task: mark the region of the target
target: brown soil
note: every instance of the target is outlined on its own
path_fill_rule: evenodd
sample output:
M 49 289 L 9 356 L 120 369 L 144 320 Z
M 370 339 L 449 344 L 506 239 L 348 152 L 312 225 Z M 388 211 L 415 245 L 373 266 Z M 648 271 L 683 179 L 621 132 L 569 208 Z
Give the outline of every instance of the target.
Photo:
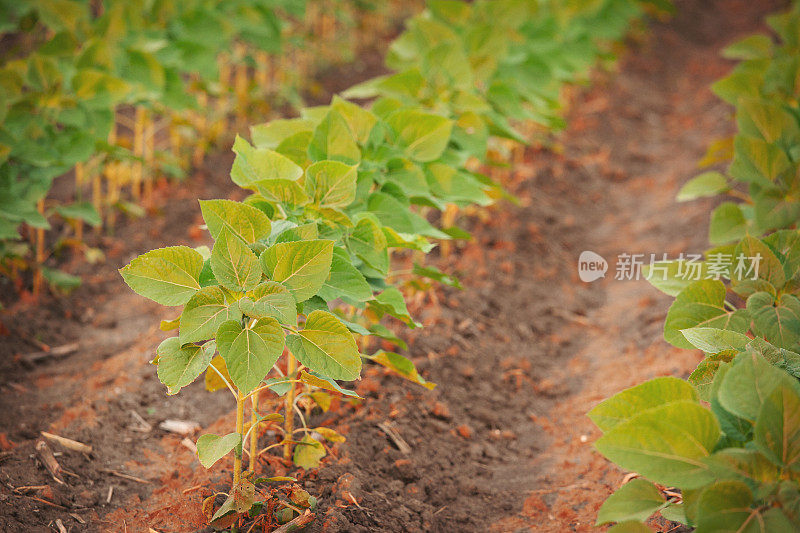
M 318 517 L 308 531 L 589 531 L 600 503 L 620 482 L 623 475 L 590 448 L 598 433 L 584 415 L 595 403 L 623 388 L 661 374 L 684 376 L 698 359 L 697 353 L 669 348 L 661 339 L 661 326 L 670 300 L 642 282 L 613 280 L 615 257 L 621 253 L 677 253 L 703 250 L 710 203 L 675 204 L 673 198 L 711 140 L 732 132 L 730 110 L 711 95 L 707 86 L 731 66 L 717 55 L 722 46 L 760 27 L 761 16 L 780 7 L 772 2 L 686 0 L 678 3 L 678 16 L 664 23 L 652 23 L 650 36 L 631 44 L 616 74 L 598 76 L 592 90 L 574 97 L 569 129 L 560 137 L 557 151 L 531 150 L 515 166 L 509 183 L 522 205 L 504 205 L 462 221 L 475 235 L 446 258 L 435 258 L 440 267 L 461 276 L 465 291 L 443 288 L 416 297 L 411 308 L 426 327 L 406 334 L 410 355 L 423 375 L 440 386 L 431 392 L 370 366 L 355 387 L 367 399 L 360 405 L 339 402 L 328 414 L 314 413 L 311 424 L 331 424 L 347 436 L 348 442 L 335 446 L 320 469 L 299 475 L 302 486 L 320 499 Z M 224 489 L 232 466 L 225 460 L 206 472 L 179 438 L 156 428 L 162 419 L 196 420 L 206 432 L 227 432 L 232 422 L 232 405 L 227 393 L 207 394 L 199 382 L 168 398 L 148 362 L 163 334 L 157 322 L 174 314 L 131 293 L 114 270 L 145 250 L 168 244 L 204 244 L 196 198 L 242 197 L 229 183 L 230 154 L 211 157 L 200 174 L 180 187 L 164 188 L 161 217 L 121 224 L 114 238 L 105 238 L 107 261 L 102 266 L 74 265 L 86 282 L 75 294 L 42 307 L 20 302 L 2 317 L 8 331 L 0 343 L 0 451 L 11 452 L 0 456 L 0 531 L 52 531 L 56 518 L 74 531 L 199 531 L 205 526 L 198 504 L 210 486 Z M 93 445 L 91 458 L 63 450 L 59 460 L 74 475 L 58 486 L 34 458 L 34 442 L 42 429 Z M 590 249 L 609 259 L 611 269 L 604 280 L 585 285 L 576 278 L 577 256 Z M 77 353 L 25 367 L 18 356 L 38 349 L 41 342 L 54 346 L 78 341 Z M 390 419 L 413 450 L 404 456 L 376 425 Z M 286 473 L 279 459 L 261 463 L 263 472 Z M 154 427 L 149 433 L 135 430 L 133 411 Z M 110 469 L 150 481 L 140 483 L 112 475 Z M 22 495 L 13 488 L 49 485 Z

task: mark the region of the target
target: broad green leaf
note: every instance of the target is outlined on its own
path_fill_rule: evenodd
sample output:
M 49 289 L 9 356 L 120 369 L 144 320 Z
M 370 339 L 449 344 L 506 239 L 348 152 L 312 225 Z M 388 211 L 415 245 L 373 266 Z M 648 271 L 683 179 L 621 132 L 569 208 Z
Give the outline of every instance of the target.
M 789 375 L 773 366 L 757 353 L 748 351 L 739 355 L 724 376 L 719 386 L 718 395 L 719 402 L 724 409 L 737 416 L 754 423 L 761 409 L 762 404 L 775 388 L 780 385 L 790 383 L 792 379 Z
M 776 347 L 760 337 L 756 337 L 751 341 L 747 347 L 747 351 L 752 351 L 762 356 L 766 361 L 775 366 L 784 370 L 795 377 L 800 378 L 800 354 L 783 348 Z
M 709 270 L 707 261 L 700 261 L 673 260 L 675 261 L 663 261 L 645 265 L 642 268 L 642 273 L 646 280 L 657 289 L 671 296 L 675 297 L 684 289 L 693 282 L 699 280 L 706 279 Z
M 776 290 L 781 289 L 786 281 L 783 265 L 771 249 L 763 241 L 747 235 L 736 247 L 734 253 L 734 263 L 731 269 L 731 284 L 735 292 L 745 298 L 758 291 L 766 291 L 774 294 Z
M 231 170 L 231 178 L 237 185 L 247 188 L 253 188 L 259 181 L 275 179 L 296 180 L 302 176 L 303 169 L 286 157 L 272 150 L 252 147 L 247 141 L 237 136 L 232 149 L 237 154 Z
M 61 205 L 54 208 L 57 213 L 66 218 L 81 220 L 94 227 L 98 227 L 102 225 L 102 219 L 92 203 L 85 202 Z
M 755 423 L 754 444 L 767 457 L 777 465 L 796 471 L 800 470 L 800 414 L 800 397 L 797 390 L 784 386 L 778 386 L 764 401 Z
M 380 317 L 384 314 L 388 314 L 399 319 L 412 328 L 421 327 L 421 325 L 413 320 L 408 311 L 403 294 L 396 287 L 388 287 L 375 296 L 375 300 L 368 303 L 369 308 L 377 312 Z
M 332 379 L 319 374 L 302 370 L 298 379 L 311 386 L 339 393 L 345 396 L 361 398 L 356 392 L 342 388 Z
M 597 405 L 588 413 L 589 417 L 601 430 L 605 432 L 645 411 L 655 408 L 667 403 L 679 401 L 697 401 L 697 395 L 692 386 L 685 381 L 674 377 L 659 377 L 620 392 Z
M 768 36 L 761 34 L 751 35 L 728 46 L 722 52 L 723 57 L 740 60 L 755 59 L 771 56 L 773 41 Z
M 619 523 L 608 529 L 608 533 L 653 533 L 651 529 L 641 522 L 635 521 L 627 521 Z
M 305 435 L 301 441 L 295 446 L 293 460 L 295 465 L 305 469 L 309 469 L 318 467 L 322 458 L 324 458 L 327 452 L 322 444 L 308 435 Z
M 776 303 L 773 296 L 766 292 L 756 292 L 747 299 L 747 309 L 753 320 L 753 330 L 755 334 L 765 337 L 767 341 L 780 348 L 793 348 L 800 339 L 800 299 L 791 294 L 783 294 Z
M 58 269 L 41 266 L 40 270 L 44 278 L 50 285 L 54 289 L 64 293 L 68 293 L 80 286 L 82 282 L 81 278 Z
M 223 229 L 227 230 L 250 245 L 261 238 L 270 234 L 271 224 L 269 217 L 257 208 L 242 203 L 229 200 L 200 200 L 201 211 L 209 231 L 214 239 L 218 238 Z
M 695 327 L 686 329 L 681 331 L 685 338 L 695 347 L 709 354 L 715 354 L 727 350 L 733 350 L 742 351 L 753 340 L 744 334 L 733 331 L 706 327 Z
M 785 151 L 776 143 L 770 143 L 758 138 L 739 134 L 734 141 L 734 158 L 727 172 L 733 177 L 744 182 L 756 184 L 767 187 L 777 180 L 780 175 L 791 167 L 791 163 L 788 158 Z
M 710 355 L 702 360 L 688 378 L 688 381 L 694 386 L 702 400 L 709 401 L 711 388 L 718 370 L 723 363 L 730 362 L 738 352 L 735 350 L 726 350 Z
M 758 451 L 741 448 L 728 448 L 716 452 L 705 460 L 719 480 L 730 480 L 746 482 L 751 488 L 755 488 L 760 484 L 773 482 L 779 478 L 780 474 L 779 468 Z
M 217 286 L 211 286 L 200 289 L 187 303 L 180 318 L 180 340 L 182 344 L 210 339 L 215 335 L 218 328 L 223 322 L 230 320 L 239 321 L 242 315 L 236 302 L 228 302 L 223 290 Z
M 272 281 L 264 281 L 251 291 L 248 296 L 239 301 L 239 307 L 243 313 L 252 318 L 258 318 L 273 317 L 282 324 L 295 326 L 297 322 L 297 309 L 295 299 L 286 287 L 279 283 Z
M 262 273 L 257 256 L 243 241 L 226 230 L 222 230 L 213 247 L 210 263 L 215 278 L 226 288 L 236 291 L 246 291 L 251 290 L 257 286 L 261 280 Z
M 404 378 L 431 390 L 437 386 L 436 384 L 425 380 L 418 372 L 412 361 L 401 355 L 396 353 L 382 350 L 369 357 L 369 359 L 381 365 L 394 371 Z
M 664 327 L 664 338 L 671 344 L 680 348 L 690 349 L 695 348 L 683 335 L 680 331 L 695 327 L 709 327 L 736 331 L 742 333 L 746 332 L 749 324 L 745 312 L 741 310 L 729 311 L 724 306 L 726 291 L 723 281 L 715 280 L 702 280 L 693 282 L 679 293 L 668 312 Z
M 682 400 L 668 403 L 640 413 L 610 429 L 595 444 L 596 448 L 607 458 L 627 470 L 635 471 L 655 482 L 684 489 L 698 488 L 714 479 L 703 460 L 710 455 L 721 434 L 719 424 L 711 412 L 693 401 Z
M 374 114 L 360 106 L 347 101 L 335 94 L 331 103 L 331 108 L 335 110 L 344 118 L 356 140 L 361 144 L 366 144 L 373 129 L 378 119 Z
M 224 436 L 220 436 L 213 434 L 206 434 L 199 437 L 196 444 L 199 462 L 206 468 L 209 468 L 239 445 L 241 441 L 241 435 L 234 432 Z
M 336 316 L 326 311 L 316 310 L 308 315 L 304 329 L 293 335 L 287 336 L 287 345 L 298 360 L 312 371 L 317 372 L 332 379 L 352 381 L 359 377 L 361 366 L 361 358 L 352 334 Z
M 751 514 L 755 515 L 757 511 L 750 509 L 754 499 L 751 492 L 745 483 L 734 481 L 722 481 L 709 486 L 701 493 L 697 507 L 697 527 L 696 532 L 700 533 L 723 532 L 748 532 L 763 531 L 759 528 L 745 528 L 746 523 L 752 519 Z
M 285 285 L 291 292 L 297 302 L 302 302 L 317 294 L 330 273 L 333 249 L 333 241 L 327 240 L 312 240 L 306 241 L 289 242 L 276 244 L 264 251 L 260 258 L 261 265 L 270 278 Z
M 252 140 L 255 146 L 259 148 L 266 148 L 274 150 L 285 140 L 299 133 L 306 132 L 312 132 L 314 127 L 313 122 L 307 119 L 299 118 L 291 119 L 274 119 L 264 124 L 256 125 L 250 128 Z
M 358 221 L 355 228 L 347 238 L 347 245 L 351 252 L 357 256 L 368 267 L 374 271 L 374 277 L 384 277 L 388 273 L 389 261 L 387 249 L 387 240 L 379 224 L 369 217 L 365 217 Z
M 280 324 L 273 318 L 262 318 L 251 328 L 242 328 L 240 323 L 233 321 L 223 323 L 218 330 L 216 338 L 219 351 L 224 359 L 233 383 L 243 394 L 247 394 L 258 386 L 262 382 L 282 353 L 284 345 L 284 335 Z
M 344 164 L 338 161 L 326 161 L 315 162 L 306 169 L 305 184 L 305 190 L 315 203 L 322 207 L 346 207 L 354 201 L 356 196 L 356 187 L 357 167 Z
M 725 202 L 714 209 L 711 216 L 711 220 L 709 230 L 709 242 L 714 245 L 723 244 L 739 240 L 747 234 L 747 221 L 739 205 L 731 202 Z
M 307 203 L 309 199 L 303 188 L 298 181 L 286 179 L 265 179 L 254 183 L 255 188 L 266 198 L 278 202 L 293 205 L 303 205 Z
M 371 288 L 362 274 L 351 263 L 347 252 L 337 246 L 333 251 L 330 274 L 318 292 L 319 296 L 325 300 L 330 301 L 341 298 L 355 302 L 362 302 L 372 298 L 373 293 Z
M 210 348 L 193 345 L 187 345 L 183 346 L 177 337 L 171 337 L 162 342 L 157 349 L 158 362 L 157 373 L 160 381 L 167 386 L 169 395 L 177 394 L 181 388 L 191 384 L 208 366 L 214 354 L 213 343 Z
M 441 116 L 412 109 L 403 109 L 391 114 L 386 121 L 394 129 L 398 137 L 398 144 L 404 148 L 406 156 L 415 161 L 426 162 L 434 161 L 440 157 L 449 142 L 453 126 L 453 121 Z
M 711 171 L 703 173 L 688 181 L 679 191 L 676 198 L 677 201 L 682 202 L 692 200 L 699 198 L 715 196 L 729 190 L 729 186 L 727 180 L 723 174 L 715 171 Z
M 176 246 L 156 249 L 141 255 L 119 271 L 130 288 L 139 294 L 166 306 L 176 306 L 185 304 L 200 288 L 199 278 L 203 265 L 202 256 L 194 250 L 185 246 Z
M 317 126 L 308 149 L 308 153 L 312 160 L 316 161 L 329 160 L 336 160 L 351 165 L 359 163 L 361 159 L 361 152 L 346 120 L 337 110 L 331 109 Z
M 604 503 L 598 512 L 597 525 L 613 522 L 638 521 L 644 521 L 667 504 L 658 488 L 650 482 L 640 478 L 635 478 L 624 485 L 609 497 Z

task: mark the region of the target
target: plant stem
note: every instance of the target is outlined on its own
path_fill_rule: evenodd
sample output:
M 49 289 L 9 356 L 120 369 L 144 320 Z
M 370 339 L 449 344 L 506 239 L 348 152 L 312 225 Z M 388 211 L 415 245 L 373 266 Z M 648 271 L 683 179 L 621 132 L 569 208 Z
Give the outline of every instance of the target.
M 242 444 L 241 441 L 234 451 L 234 462 L 233 485 L 235 488 L 240 481 L 241 477 L 242 463 Z M 236 424 L 236 432 L 241 436 L 243 435 L 244 415 L 244 399 L 241 391 L 237 391 L 237 401 Z
M 258 419 L 257 409 L 258 405 L 258 394 L 251 395 L 251 402 L 252 406 L 251 413 L 250 444 L 250 449 L 248 469 L 251 472 L 255 472 L 255 466 L 257 459 L 257 451 L 258 435 L 257 431 Z
M 293 435 L 293 422 L 294 414 L 293 409 L 295 397 L 295 391 L 296 385 L 293 383 L 285 398 L 285 423 L 284 428 L 287 435 Z M 294 373 L 296 372 L 296 360 L 292 353 L 287 351 L 287 377 L 292 378 Z M 292 449 L 291 444 L 287 442 L 284 446 L 284 459 L 289 460 L 292 458 Z

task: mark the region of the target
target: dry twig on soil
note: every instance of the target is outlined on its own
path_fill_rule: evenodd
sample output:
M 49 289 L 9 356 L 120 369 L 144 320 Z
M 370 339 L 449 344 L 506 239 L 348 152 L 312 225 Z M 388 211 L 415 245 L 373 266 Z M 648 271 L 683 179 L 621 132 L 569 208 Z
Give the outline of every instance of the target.
M 73 451 L 86 454 L 88 455 L 92 453 L 92 447 L 78 441 L 42 431 L 40 432 L 43 437 L 51 441 L 56 442 L 62 446 Z
M 406 454 L 411 453 L 412 449 L 408 443 L 401 437 L 394 423 L 390 422 L 383 422 L 378 424 L 378 427 L 390 438 L 401 453 Z
M 36 453 L 42 463 L 51 475 L 55 481 L 62 485 L 66 484 L 62 476 L 62 468 L 54 456 L 52 451 L 44 440 L 38 440 L 35 446 Z

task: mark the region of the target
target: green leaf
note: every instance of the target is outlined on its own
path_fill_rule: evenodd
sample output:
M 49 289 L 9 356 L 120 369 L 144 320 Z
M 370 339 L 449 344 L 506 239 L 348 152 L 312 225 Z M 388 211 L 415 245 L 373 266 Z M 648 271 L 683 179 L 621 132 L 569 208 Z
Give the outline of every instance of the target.
M 225 361 L 229 373 L 234 385 L 245 395 L 254 389 L 262 382 L 282 353 L 284 345 L 284 335 L 280 324 L 273 318 L 259 319 L 252 328 L 242 328 L 240 323 L 233 321 L 223 323 L 218 330 L 216 338 L 219 351 Z
M 341 298 L 355 302 L 363 302 L 372 298 L 372 290 L 364 277 L 351 263 L 347 252 L 337 246 L 333 251 L 330 274 L 318 292 L 319 296 L 325 300 L 330 301 Z
M 280 282 L 289 289 L 297 302 L 302 302 L 317 294 L 330 273 L 333 249 L 333 241 L 327 240 L 310 240 L 275 244 L 263 252 L 260 258 L 261 264 L 264 270 L 272 280 Z
M 759 484 L 773 482 L 779 478 L 780 472 L 777 466 L 773 464 L 758 451 L 741 448 L 728 448 L 716 452 L 705 460 L 719 480 L 730 480 L 746 482 L 751 488 L 756 488 Z
M 720 436 L 720 427 L 714 415 L 696 402 L 683 400 L 671 402 L 638 414 L 610 429 L 595 444 L 596 448 L 607 458 L 625 469 L 637 472 L 655 482 L 684 489 L 698 488 L 714 479 L 703 459 L 709 456 Z
M 210 468 L 219 460 L 235 448 L 240 445 L 241 439 L 241 434 L 233 432 L 224 436 L 220 436 L 213 434 L 206 434 L 199 437 L 196 444 L 199 462 L 206 468 Z
M 760 34 L 756 34 L 747 37 L 732 44 L 723 49 L 722 56 L 728 59 L 736 59 L 740 60 L 757 59 L 770 56 L 773 45 L 772 39 L 766 35 Z
M 710 243 L 715 245 L 724 244 L 738 240 L 745 236 L 747 232 L 747 221 L 741 209 L 738 204 L 730 202 L 725 202 L 714 209 L 711 216 L 711 220 L 709 230 L 709 239 Z
M 64 293 L 68 293 L 80 286 L 82 282 L 81 278 L 58 269 L 50 268 L 45 266 L 41 266 L 40 269 L 45 280 L 49 283 L 51 287 Z
M 368 303 L 369 307 L 378 313 L 379 316 L 386 314 L 396 317 L 412 328 L 421 327 L 421 325 L 413 320 L 408 311 L 403 294 L 396 287 L 389 287 L 375 296 L 375 300 Z
M 792 348 L 800 338 L 800 299 L 791 294 L 783 294 L 776 303 L 773 296 L 766 292 L 756 292 L 747 299 L 747 309 L 753 320 L 754 325 L 753 330 L 755 334 L 765 337 L 767 341 L 781 348 Z
M 332 379 L 316 373 L 303 370 L 300 374 L 299 379 L 305 383 L 314 387 L 339 393 L 345 396 L 357 398 L 363 398 L 356 393 L 356 392 L 342 388 Z
M 229 200 L 200 200 L 201 211 L 209 231 L 214 239 L 218 238 L 223 229 L 228 231 L 250 245 L 259 239 L 270 234 L 271 224 L 269 217 L 257 208 L 242 203 Z
M 418 372 L 412 361 L 401 355 L 396 353 L 382 350 L 369 357 L 369 359 L 383 366 L 392 370 L 411 382 L 416 383 L 430 390 L 434 389 L 437 385 L 434 383 L 426 381 Z
M 324 458 L 327 452 L 322 444 L 308 435 L 305 435 L 301 441 L 295 447 L 293 460 L 296 466 L 306 469 L 309 469 L 318 467 L 322 458 Z
M 761 409 L 763 403 L 776 387 L 783 384 L 791 384 L 792 378 L 783 371 L 774 367 L 756 352 L 749 351 L 743 353 L 738 356 L 731 367 L 725 374 L 720 384 L 718 392 L 718 399 L 722 407 L 729 412 L 737 416 L 754 423 Z
M 687 182 L 679 191 L 676 198 L 677 201 L 682 202 L 692 200 L 699 198 L 715 196 L 729 190 L 728 182 L 724 175 L 715 171 L 709 171 L 699 175 Z
M 331 109 L 318 125 L 315 130 L 307 152 L 313 161 L 336 160 L 351 165 L 359 163 L 361 159 L 361 151 L 357 144 L 356 140 L 345 119 L 337 110 Z
M 658 407 L 666 403 L 678 401 L 697 401 L 697 395 L 693 387 L 685 381 L 674 377 L 659 377 L 620 392 L 597 405 L 588 413 L 589 417 L 601 430 L 605 432 L 645 411 Z
M 307 203 L 309 199 L 301 185 L 297 181 L 286 179 L 266 179 L 258 181 L 254 184 L 259 193 L 269 200 L 292 205 L 303 205 Z
M 686 329 L 681 331 L 685 338 L 695 347 L 707 353 L 714 354 L 727 350 L 732 350 L 743 351 L 752 339 L 743 334 L 734 331 L 705 327 L 695 327 Z
M 228 303 L 223 290 L 217 286 L 211 286 L 200 289 L 187 303 L 180 318 L 180 332 L 179 337 L 182 344 L 210 339 L 215 335 L 218 328 L 223 322 L 230 320 L 239 321 L 243 315 L 235 302 Z
M 406 156 L 413 160 L 424 162 L 434 161 L 442 155 L 450 139 L 454 121 L 441 116 L 412 109 L 403 109 L 393 113 L 388 117 L 387 122 L 397 133 L 398 144 L 403 147 Z
M 357 166 L 352 166 L 336 161 L 318 161 L 306 168 L 305 190 L 315 203 L 322 207 L 346 207 L 355 200 L 356 190 Z
M 297 306 L 294 298 L 287 288 L 281 284 L 273 281 L 264 281 L 250 292 L 250 297 L 239 300 L 239 306 L 243 313 L 252 318 L 258 318 L 273 317 L 282 324 L 295 326 L 297 322 Z
M 334 379 L 351 381 L 359 378 L 361 367 L 361 358 L 352 334 L 336 316 L 326 311 L 316 310 L 309 314 L 304 328 L 296 335 L 288 335 L 287 344 L 291 351 L 300 362 L 311 370 Z
M 285 140 L 299 133 L 308 132 L 312 132 L 314 127 L 313 122 L 307 119 L 299 118 L 291 119 L 273 119 L 267 123 L 253 126 L 250 127 L 252 140 L 256 147 L 263 148 L 275 149 Z
M 764 401 L 755 423 L 754 443 L 763 454 L 777 465 L 796 471 L 800 469 L 800 404 L 800 397 L 795 389 L 784 386 L 778 386 Z
M 696 261 L 675 260 L 673 261 L 664 261 L 656 262 L 651 265 L 647 264 L 642 266 L 642 273 L 646 280 L 657 289 L 664 293 L 674 297 L 693 282 L 699 280 L 705 279 L 708 275 L 708 262 L 700 261 Z
M 733 312 L 727 311 L 724 305 L 726 290 L 722 281 L 716 280 L 701 280 L 693 282 L 680 292 L 668 311 L 664 327 L 664 336 L 665 340 L 676 347 L 690 349 L 694 347 L 683 335 L 680 331 L 695 327 L 710 327 L 735 331 L 742 333 L 746 332 L 749 326 L 745 311 L 738 310 Z
M 199 279 L 203 264 L 202 256 L 194 250 L 185 246 L 171 247 L 156 249 L 146 253 L 133 260 L 130 264 L 120 270 L 121 275 L 130 288 L 139 294 L 165 306 L 176 306 L 185 304 L 200 288 Z
M 83 202 L 66 205 L 61 205 L 54 208 L 56 212 L 65 218 L 81 220 L 94 227 L 98 227 L 102 225 L 102 220 L 99 214 L 93 205 L 88 202 Z
M 748 521 L 752 520 L 751 516 L 759 512 L 751 508 L 753 501 L 752 493 L 745 483 L 734 481 L 722 481 L 709 486 L 701 493 L 697 506 L 697 533 L 726 532 L 746 532 L 765 531 L 757 526 L 758 520 L 753 520 L 755 529 L 744 527 Z
M 247 188 L 253 188 L 259 181 L 272 179 L 297 180 L 303 175 L 303 169 L 286 157 L 274 151 L 267 149 L 258 149 L 251 146 L 248 142 L 237 135 L 233 148 L 236 155 L 231 171 L 231 178 L 237 185 Z
M 257 286 L 261 280 L 262 274 L 258 258 L 252 250 L 240 239 L 227 230 L 223 229 L 215 242 L 210 260 L 210 264 L 215 277 L 224 287 L 236 291 L 246 291 L 251 290 Z
M 775 294 L 776 290 L 780 289 L 786 284 L 786 278 L 783 266 L 775 254 L 763 241 L 747 235 L 734 249 L 734 263 L 731 269 L 731 284 L 735 292 L 745 298 L 758 291 L 765 291 Z
M 347 101 L 335 94 L 331 103 L 331 108 L 335 110 L 344 118 L 357 141 L 362 144 L 366 144 L 373 129 L 378 120 L 374 114 L 360 106 Z
M 176 337 L 171 337 L 162 342 L 157 349 L 158 362 L 157 373 L 160 381 L 167 386 L 169 395 L 177 394 L 181 388 L 190 384 L 207 368 L 210 363 L 215 351 L 212 343 L 209 347 L 192 345 L 181 346 L 180 340 Z
M 597 525 L 613 522 L 638 521 L 645 521 L 653 514 L 658 511 L 666 505 L 664 498 L 658 488 L 650 482 L 640 478 L 635 478 L 624 485 L 607 499 L 598 512 Z
M 387 240 L 379 224 L 370 217 L 366 217 L 359 220 L 351 234 L 347 238 L 347 245 L 351 252 L 359 258 L 367 266 L 375 272 L 375 277 L 384 277 L 388 273 L 389 261 L 387 249 Z M 371 275 L 368 271 L 367 275 Z

